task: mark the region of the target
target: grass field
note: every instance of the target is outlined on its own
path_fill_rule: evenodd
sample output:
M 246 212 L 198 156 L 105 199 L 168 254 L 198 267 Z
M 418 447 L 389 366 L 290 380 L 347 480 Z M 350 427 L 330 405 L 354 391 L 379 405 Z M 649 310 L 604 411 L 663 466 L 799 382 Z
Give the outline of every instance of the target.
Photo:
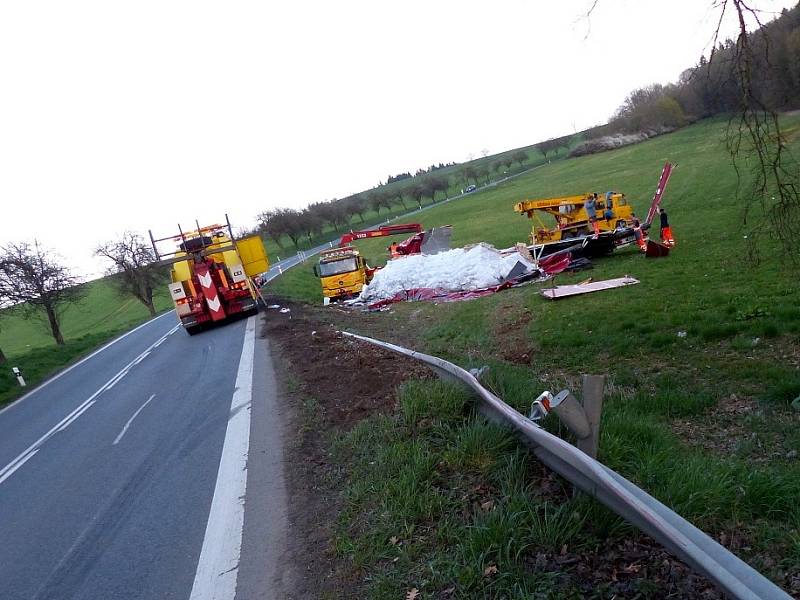
M 760 265 L 748 262 L 735 176 L 722 142 L 724 122 L 715 119 L 625 149 L 551 164 L 501 186 L 429 211 L 423 218 L 424 226 L 453 224 L 455 246 L 484 240 L 502 248 L 526 239 L 530 221 L 514 213 L 511 206 L 522 199 L 611 190 L 626 192 L 638 214 L 645 214 L 665 159 L 678 164 L 664 198 L 678 245 L 667 259 L 647 260 L 632 249 L 595 262 L 593 271 L 557 278 L 559 283 L 633 275 L 640 285 L 553 302 L 543 299 L 533 285 L 468 302 L 436 305 L 425 303 L 403 304 L 369 319 L 353 315 L 340 324 L 354 331 L 414 343 L 415 347 L 467 366 L 490 364 L 490 387 L 523 412 L 541 390 L 578 389 L 580 373 L 605 373 L 608 382 L 599 458 L 726 543 L 782 585 L 800 594 L 800 426 L 800 414 L 789 406 L 800 393 L 800 311 L 797 273 L 780 262 L 778 249 L 766 244 Z M 398 414 L 372 419 L 336 443 L 353 466 L 346 493 L 354 502 L 342 522 L 337 550 L 365 575 L 372 598 L 398 596 L 414 585 L 428 598 L 453 585 L 461 596 L 524 597 L 536 590 L 573 594 L 567 583 L 547 584 L 557 573 L 545 570 L 530 578 L 530 555 L 572 540 L 538 538 L 537 528 L 553 520 L 570 536 L 570 513 L 579 521 L 575 535 L 589 545 L 630 532 L 617 518 L 599 515 L 593 503 L 556 511 L 523 484 L 528 462 L 496 432 L 462 409 L 431 418 L 422 390 L 402 390 Z M 445 492 L 454 482 L 447 460 L 456 460 L 460 443 L 481 458 L 469 472 L 488 485 L 495 508 L 488 514 L 458 515 Z M 272 283 L 272 292 L 315 303 L 320 301 L 319 286 L 308 263 Z M 376 544 L 391 526 L 409 532 L 408 553 L 395 563 L 386 563 L 387 548 Z M 800 150 L 800 119 L 794 116 L 783 123 L 796 151 Z M 380 469 L 362 461 L 365 447 L 387 455 Z M 384 238 L 362 245 L 366 256 L 377 257 L 388 243 Z M 496 565 L 504 576 L 489 580 L 481 575 L 487 565 Z M 409 406 L 423 407 L 409 415 Z
M 22 369 L 28 384 L 32 386 L 86 352 L 149 318 L 149 313 L 143 305 L 131 296 L 120 296 L 107 279 L 100 279 L 86 284 L 86 295 L 81 302 L 66 308 L 61 319 L 62 331 L 66 343 L 64 347 L 56 346 L 45 317 L 25 319 L 11 311 L 0 312 L 0 345 L 8 359 L 8 367 L 0 368 L 0 405 L 19 395 L 20 391 L 16 381 L 11 375 L 10 366 L 17 366 Z M 156 290 L 155 299 L 156 309 L 160 312 L 172 307 L 165 283 Z

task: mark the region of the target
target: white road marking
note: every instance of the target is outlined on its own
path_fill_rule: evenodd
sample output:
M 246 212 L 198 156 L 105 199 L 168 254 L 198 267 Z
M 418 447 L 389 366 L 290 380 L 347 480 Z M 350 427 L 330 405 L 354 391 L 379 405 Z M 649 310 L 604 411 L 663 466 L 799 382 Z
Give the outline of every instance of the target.
M 13 460 L 0 470 L 0 484 L 4 481 L 33 455 L 48 440 L 56 433 L 64 430 L 93 405 L 97 396 L 111 387 L 128 372 L 139 357 L 137 357 L 106 382 L 87 399 L 54 426 Z M 177 330 L 181 326 L 178 324 L 158 340 L 162 341 Z M 142 354 L 150 352 L 155 344 L 145 350 Z
M 251 316 L 247 322 L 244 340 L 217 478 L 202 548 L 191 593 L 190 600 L 235 600 L 242 539 L 249 444 L 253 371 L 255 319 Z
M 148 404 L 155 398 L 155 394 L 150 396 L 150 397 L 131 417 L 126 423 L 123 428 L 113 442 L 112 445 L 117 445 L 122 438 L 125 434 L 133 421 Z
M 16 464 L 12 469 L 6 472 L 0 476 L 0 484 L 1 484 L 38 452 L 38 448 L 30 452 L 19 461 Z
M 129 331 L 113 340 L 82 359 L 76 363 L 68 367 L 40 384 L 34 389 L 21 397 L 8 406 L 0 410 L 0 414 L 16 406 L 43 388 L 71 371 L 133 333 L 155 321 L 169 314 L 173 314 L 175 311 L 169 311 L 150 320 Z
M 96 402 L 96 400 L 91 400 L 91 402 L 85 403 L 81 409 L 77 412 L 74 412 L 72 416 L 56 431 L 59 432 L 64 430 L 78 418 Z

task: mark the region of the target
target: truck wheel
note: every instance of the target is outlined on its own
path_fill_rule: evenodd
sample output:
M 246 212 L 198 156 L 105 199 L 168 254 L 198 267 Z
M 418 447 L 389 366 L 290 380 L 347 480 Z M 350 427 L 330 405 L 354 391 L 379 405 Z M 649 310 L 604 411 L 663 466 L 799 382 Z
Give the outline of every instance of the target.
M 196 334 L 201 331 L 202 327 L 199 325 L 195 325 L 191 326 L 185 327 L 185 329 L 188 334 L 188 335 L 192 336 Z

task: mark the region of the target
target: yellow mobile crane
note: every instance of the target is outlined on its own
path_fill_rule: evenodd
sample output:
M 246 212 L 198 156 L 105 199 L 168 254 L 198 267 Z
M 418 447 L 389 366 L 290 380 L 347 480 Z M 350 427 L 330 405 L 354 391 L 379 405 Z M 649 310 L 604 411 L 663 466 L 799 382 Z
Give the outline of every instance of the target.
M 667 161 L 664 165 L 646 219 L 640 224 L 624 194 L 611 191 L 603 194 L 589 193 L 578 195 L 521 201 L 514 205 L 514 210 L 534 221 L 530 239 L 536 256 L 545 256 L 566 248 L 573 250 L 578 254 L 593 256 L 608 254 L 616 248 L 636 242 L 642 247 L 647 243 L 647 231 L 663 198 L 665 189 L 675 165 Z M 593 224 L 586 209 L 587 203 L 591 199 L 595 206 L 595 220 Z M 540 219 L 540 212 L 549 216 L 553 221 L 549 226 Z
M 586 193 L 581 195 L 528 200 L 524 200 L 514 205 L 514 211 L 524 214 L 534 222 L 530 237 L 530 241 L 543 256 L 577 243 L 582 243 L 586 254 L 607 254 L 617 247 L 635 241 L 631 208 L 624 194 L 616 192 L 601 194 Z M 595 230 L 585 207 L 589 199 L 595 199 L 597 232 Z M 548 215 L 553 220 L 549 226 L 540 218 L 540 214 Z

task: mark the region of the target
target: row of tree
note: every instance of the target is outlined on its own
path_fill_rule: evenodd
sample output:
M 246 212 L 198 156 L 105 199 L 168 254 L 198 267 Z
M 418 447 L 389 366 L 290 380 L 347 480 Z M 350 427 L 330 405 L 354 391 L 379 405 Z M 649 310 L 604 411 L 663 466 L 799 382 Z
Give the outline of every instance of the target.
M 461 181 L 464 185 L 488 183 L 494 174 L 506 171 L 516 162 L 521 168 L 530 158 L 528 151 L 518 150 L 492 162 L 476 161 L 467 164 L 457 172 L 452 181 L 449 176 L 432 173 L 456 163 L 433 165 L 428 169 L 420 169 L 414 177 L 405 172 L 388 178 L 397 185 L 385 185 L 343 198 L 314 203 L 301 210 L 289 208 L 275 208 L 260 213 L 257 217 L 259 231 L 283 248 L 287 237 L 296 250 L 305 239 L 309 244 L 328 227 L 338 232 L 356 222 L 365 223 L 365 216 L 370 210 L 380 215 L 382 210 L 389 212 L 396 206 L 401 206 L 405 209 L 415 205 L 420 208 L 427 197 L 432 203 L 448 198 L 451 188 Z M 539 149 L 545 157 L 551 150 L 550 144 L 557 144 L 552 148 L 561 147 L 565 143 L 560 139 L 543 143 Z M 395 183 L 407 179 L 407 183 L 399 185 Z
M 57 345 L 65 345 L 61 324 L 62 313 L 69 306 L 80 302 L 86 294 L 86 288 L 81 279 L 55 254 L 35 242 L 10 243 L 0 247 L 0 307 L 4 314 L 14 313 L 25 319 L 44 319 L 53 338 Z M 166 277 L 165 269 L 157 265 L 153 251 L 140 234 L 127 231 L 120 239 L 102 244 L 96 249 L 95 254 L 111 262 L 107 274 L 120 293 L 133 296 L 147 308 L 152 317 L 156 314 L 153 296 L 156 286 L 164 284 Z M 6 357 L 0 348 L 0 363 L 5 362 Z
M 442 169 L 458 164 L 454 162 L 450 163 L 441 163 L 437 164 L 432 164 L 427 169 L 423 168 L 418 169 L 414 175 L 415 176 L 421 176 Z M 396 175 L 389 175 L 387 179 L 387 184 L 412 178 L 412 174 L 409 172 L 403 172 Z
M 351 195 L 345 198 L 313 203 L 301 210 L 286 208 L 277 208 L 264 211 L 257 216 L 260 231 L 271 239 L 280 247 L 284 247 L 284 237 L 288 238 L 297 249 L 303 239 L 310 243 L 313 238 L 320 235 L 327 226 L 338 232 L 349 226 L 357 217 L 360 223 L 365 223 L 365 216 L 370 210 L 380 215 L 382 210 L 390 212 L 393 206 L 400 205 L 407 210 L 411 202 L 421 208 L 423 199 L 428 198 L 433 202 L 447 198 L 449 191 L 449 180 L 444 176 L 429 175 L 423 178 L 415 178 L 405 186 L 382 186 L 369 191 Z

